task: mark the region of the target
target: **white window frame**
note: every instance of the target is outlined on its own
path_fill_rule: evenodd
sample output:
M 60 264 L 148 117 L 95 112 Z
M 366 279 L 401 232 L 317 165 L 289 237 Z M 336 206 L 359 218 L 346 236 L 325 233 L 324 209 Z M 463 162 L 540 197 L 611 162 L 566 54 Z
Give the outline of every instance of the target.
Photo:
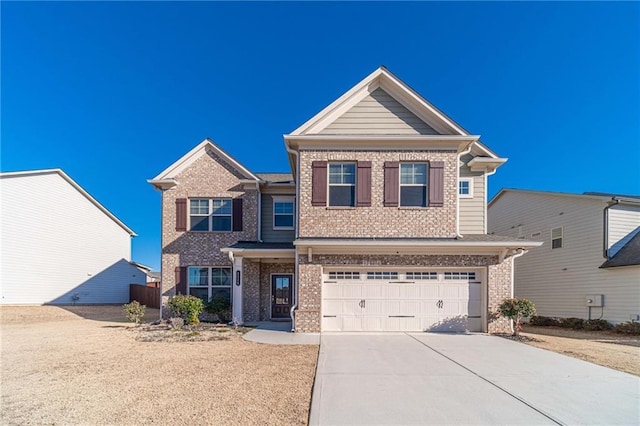
M 211 300 L 213 292 L 212 289 L 224 288 L 228 288 L 230 293 L 230 298 L 229 302 L 232 303 L 232 296 L 233 272 L 233 268 L 228 266 L 189 266 L 187 272 L 187 294 L 190 295 L 191 293 L 191 288 L 207 288 L 207 301 Z M 190 269 L 207 269 L 207 285 L 192 286 L 190 283 L 190 276 L 191 278 Z M 225 269 L 229 270 L 229 285 L 213 285 L 213 269 Z
M 458 192 L 459 198 L 473 198 L 473 186 L 474 182 L 472 177 L 467 177 L 463 178 L 460 178 L 459 181 L 458 188 Z M 464 182 L 468 183 L 468 187 L 469 191 L 468 194 L 462 194 L 460 184 L 462 183 Z
M 295 230 L 295 217 L 296 213 L 295 208 L 295 197 L 291 196 L 273 196 L 272 199 L 273 203 L 272 208 L 272 226 L 274 230 Z M 292 215 L 292 220 L 293 226 L 276 226 L 276 203 L 291 203 L 293 207 L 291 217 Z M 281 213 L 280 215 L 286 215 Z
M 564 235 L 563 228 L 562 226 L 560 227 L 556 227 L 551 229 L 551 235 L 550 233 L 551 243 L 551 249 L 558 249 L 563 247 L 564 245 Z M 554 247 L 554 243 L 555 239 L 560 241 L 560 245 L 558 247 Z M 560 234 L 554 238 L 554 231 L 556 231 L 559 230 Z
M 327 170 L 327 207 L 350 208 L 355 208 L 357 202 L 356 198 L 357 182 L 357 163 L 354 161 L 333 161 L 328 163 Z M 336 187 L 340 186 L 353 187 L 353 202 L 351 206 L 331 205 L 331 186 Z M 353 184 L 349 183 L 331 183 L 331 168 L 332 164 L 333 166 L 338 165 L 352 165 L 354 168 L 354 175 Z M 344 170 L 342 170 L 341 177 L 341 181 L 345 180 L 344 179 Z
M 400 163 L 399 167 L 398 176 L 399 185 L 398 200 L 398 206 L 403 207 L 424 208 L 429 206 L 429 190 L 428 186 L 429 182 L 429 166 L 428 162 L 424 161 L 410 161 Z M 411 206 L 402 204 L 402 187 L 425 187 L 424 192 L 425 196 L 424 205 L 420 206 Z M 402 183 L 402 167 L 409 165 L 424 165 L 425 169 L 424 184 L 408 183 Z M 413 180 L 415 180 L 415 174 L 413 174 Z
M 231 197 L 217 197 L 211 198 L 195 197 L 189 199 L 188 208 L 188 214 L 189 220 L 188 228 L 189 232 L 208 232 L 225 233 L 233 231 L 233 202 Z M 231 208 L 230 214 L 214 214 L 214 201 L 218 200 L 229 201 Z M 208 229 L 206 230 L 197 230 L 191 229 L 192 216 L 207 217 Z M 214 230 L 213 225 L 214 217 L 230 217 L 230 226 L 228 230 Z M 196 214 L 191 213 L 191 201 L 207 201 L 207 206 L 208 212 L 205 214 L 200 213 Z

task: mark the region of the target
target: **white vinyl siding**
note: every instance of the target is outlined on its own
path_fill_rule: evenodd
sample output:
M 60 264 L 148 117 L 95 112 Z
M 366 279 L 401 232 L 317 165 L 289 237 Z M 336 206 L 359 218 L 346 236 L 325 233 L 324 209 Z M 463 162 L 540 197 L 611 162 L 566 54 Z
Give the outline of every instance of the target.
M 145 284 L 147 275 L 129 263 L 131 239 L 129 234 L 60 175 L 53 173 L 0 178 L 2 204 L 1 227 L 2 243 L 0 280 L 2 284 L 1 304 L 90 304 L 113 303 L 120 304 L 129 302 L 129 283 Z
M 379 135 L 388 134 L 401 135 L 405 134 L 426 135 L 438 134 L 435 130 L 412 113 L 383 90 L 378 88 L 320 132 L 324 134 L 375 134 Z
M 613 322 L 627 322 L 632 314 L 640 314 L 640 267 L 636 266 L 600 269 L 600 265 L 606 260 L 603 255 L 604 221 L 603 211 L 606 204 L 602 199 L 574 197 L 507 191 L 489 207 L 489 233 L 516 237 L 520 225 L 525 236 L 541 231 L 541 236 L 535 239 L 544 242 L 543 246 L 532 249 L 523 256 L 516 259 L 514 287 L 516 296 L 533 300 L 539 315 L 547 316 L 587 318 L 588 314 L 585 298 L 586 294 L 602 294 L 605 298 L 604 312 L 597 308 L 592 308 L 592 318 L 601 318 Z M 563 248 L 551 250 L 551 228 L 563 227 Z
M 640 231 L 640 207 L 636 206 L 622 205 L 613 205 L 608 211 L 608 240 L 607 245 L 609 258 L 613 256 L 632 238 Z
M 460 222 L 459 227 L 461 234 L 485 234 L 485 213 L 486 191 L 485 184 L 486 180 L 485 175 L 481 172 L 471 172 L 468 167 L 462 166 L 460 170 L 460 178 L 472 178 L 473 189 L 472 190 L 473 197 L 459 197 L 459 207 L 460 211 L 459 218 Z M 466 161 L 470 160 L 473 157 L 467 156 Z

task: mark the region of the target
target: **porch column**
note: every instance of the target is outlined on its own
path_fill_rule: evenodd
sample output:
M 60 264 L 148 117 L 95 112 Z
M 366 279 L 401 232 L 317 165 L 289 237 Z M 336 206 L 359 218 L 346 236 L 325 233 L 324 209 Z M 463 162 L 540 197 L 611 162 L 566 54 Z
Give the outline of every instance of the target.
M 232 305 L 232 319 L 235 324 L 239 325 L 243 325 L 243 293 L 242 289 L 243 271 L 243 257 L 235 257 L 233 263 L 232 292 L 233 292 Z

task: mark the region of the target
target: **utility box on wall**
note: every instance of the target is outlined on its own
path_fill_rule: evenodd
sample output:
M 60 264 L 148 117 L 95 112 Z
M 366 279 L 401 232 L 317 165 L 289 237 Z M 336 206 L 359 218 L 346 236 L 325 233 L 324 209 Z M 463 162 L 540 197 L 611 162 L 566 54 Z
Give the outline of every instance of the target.
M 587 306 L 600 307 L 604 306 L 604 295 L 598 294 L 600 295 L 587 295 L 585 299 L 586 305 Z

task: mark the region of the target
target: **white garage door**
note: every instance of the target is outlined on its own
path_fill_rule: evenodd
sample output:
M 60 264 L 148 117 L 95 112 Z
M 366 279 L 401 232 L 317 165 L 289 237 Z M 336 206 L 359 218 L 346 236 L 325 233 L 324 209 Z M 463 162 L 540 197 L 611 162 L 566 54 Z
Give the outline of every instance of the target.
M 338 270 L 325 272 L 323 277 L 322 300 L 322 331 L 482 331 L 480 271 L 461 270 L 379 271 Z

